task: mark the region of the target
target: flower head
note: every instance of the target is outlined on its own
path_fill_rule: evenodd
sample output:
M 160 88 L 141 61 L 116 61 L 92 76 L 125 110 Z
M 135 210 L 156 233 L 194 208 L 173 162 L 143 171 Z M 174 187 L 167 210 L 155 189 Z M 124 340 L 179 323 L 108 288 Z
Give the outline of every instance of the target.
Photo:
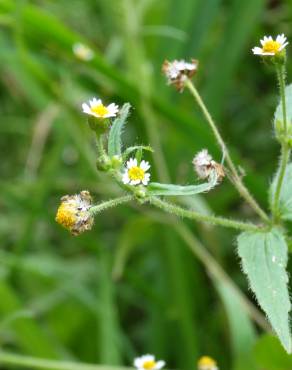
M 225 175 L 224 169 L 222 165 L 213 160 L 211 155 L 209 154 L 207 149 L 204 149 L 198 153 L 194 158 L 192 162 L 194 166 L 194 168 L 199 178 L 204 179 L 209 178 L 211 174 L 211 173 L 215 171 L 217 176 L 217 181 L 220 182 L 223 178 Z
M 74 45 L 73 43 L 72 49 L 75 56 L 79 59 L 83 61 L 90 61 L 92 60 L 94 56 L 94 52 L 87 46 L 81 43 L 75 43 Z
M 94 116 L 94 117 L 102 119 L 116 116 L 118 112 L 118 107 L 115 103 L 111 103 L 111 104 L 107 106 L 103 105 L 102 100 L 100 99 L 93 98 L 93 99 L 89 101 L 89 105 L 85 103 L 82 104 L 82 108 L 84 113 Z
M 165 75 L 167 79 L 168 84 L 174 85 L 178 91 L 183 91 L 184 86 L 187 79 L 192 77 L 196 73 L 198 66 L 198 61 L 192 58 L 191 62 L 186 62 L 183 60 L 175 60 L 171 62 L 165 60 L 162 67 L 162 71 Z
M 127 164 L 125 172 L 124 172 L 122 180 L 124 184 L 136 185 L 140 184 L 147 185 L 150 179 L 150 174 L 146 172 L 150 167 L 149 163 L 146 161 L 142 160 L 140 164 L 137 163 L 137 159 L 135 158 L 130 158 L 127 162 Z
M 87 230 L 90 230 L 92 227 L 94 219 L 89 211 L 91 207 L 92 199 L 90 193 L 87 191 L 81 191 L 80 194 L 62 196 L 61 203 L 57 211 L 55 220 L 60 224 L 67 229 L 74 235 L 78 235 L 82 233 Z
M 217 364 L 215 360 L 210 357 L 206 356 L 204 356 L 200 358 L 198 362 L 198 370 L 218 370 Z
M 277 36 L 275 40 L 270 36 L 264 36 L 264 38 L 259 42 L 261 43 L 261 47 L 254 47 L 252 50 L 253 54 L 257 55 L 268 56 L 274 56 L 278 54 L 285 49 L 285 48 L 288 44 L 287 39 L 284 34 L 282 34 Z
M 134 366 L 139 370 L 158 370 L 164 367 L 165 365 L 165 361 L 160 360 L 158 361 L 155 360 L 155 356 L 148 354 L 134 359 Z

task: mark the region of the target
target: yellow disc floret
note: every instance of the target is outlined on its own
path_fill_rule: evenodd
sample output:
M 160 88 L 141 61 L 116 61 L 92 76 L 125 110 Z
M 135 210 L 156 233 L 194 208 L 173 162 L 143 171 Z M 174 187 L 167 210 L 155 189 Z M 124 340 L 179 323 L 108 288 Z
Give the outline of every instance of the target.
M 128 175 L 130 180 L 138 180 L 142 181 L 143 180 L 145 175 L 145 171 L 140 167 L 136 166 L 132 166 L 128 171 Z
M 156 362 L 153 360 L 147 360 L 149 361 L 145 361 L 143 365 L 143 368 L 146 370 L 150 370 L 155 368 Z
M 70 230 L 75 224 L 77 219 L 76 216 L 74 209 L 64 202 L 62 202 L 57 211 L 56 217 L 55 220 L 61 225 Z
M 263 51 L 263 52 L 268 53 L 273 53 L 275 54 L 279 52 L 282 45 L 278 42 L 273 40 L 269 40 L 265 42 L 262 47 Z
M 106 116 L 109 112 L 108 108 L 106 107 L 102 104 L 98 104 L 98 105 L 91 106 L 91 111 L 101 117 L 102 117 Z
M 212 358 L 208 356 L 204 356 L 200 358 L 198 362 L 198 370 L 218 370 L 216 361 Z

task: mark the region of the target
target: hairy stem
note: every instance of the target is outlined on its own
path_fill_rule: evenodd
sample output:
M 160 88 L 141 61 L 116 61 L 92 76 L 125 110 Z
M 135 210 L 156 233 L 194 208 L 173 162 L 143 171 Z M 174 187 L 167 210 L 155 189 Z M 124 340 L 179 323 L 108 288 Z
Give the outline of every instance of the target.
M 75 363 L 62 361 L 43 359 L 27 356 L 18 355 L 4 352 L 0 351 L 0 364 L 9 367 L 21 367 L 31 369 L 61 370 L 126 370 L 131 368 L 121 367 L 115 367 L 107 365 L 92 365 L 80 363 Z
M 289 160 L 290 154 L 290 150 L 285 140 L 281 143 L 281 155 L 278 174 L 277 179 L 276 188 L 272 207 L 273 219 L 276 223 L 280 217 L 279 210 L 279 206 L 280 196 L 287 165 Z M 288 133 L 287 115 L 286 108 L 285 84 L 285 66 L 277 67 L 277 74 L 279 85 L 280 94 L 282 106 L 283 119 L 284 133 L 285 138 L 287 137 Z
M 187 79 L 186 86 L 194 97 L 196 101 L 201 109 L 206 119 L 209 124 L 216 139 L 220 147 L 233 176 L 233 182 L 240 195 L 244 198 L 254 211 L 266 222 L 270 222 L 269 218 L 265 212 L 261 208 L 251 194 L 242 181 L 240 176 L 237 170 L 235 165 L 232 160 L 230 154 L 226 145 L 220 134 L 218 129 L 214 121 L 197 90 L 191 81 Z
M 220 217 L 213 216 L 207 215 L 203 215 L 197 212 L 190 210 L 185 209 L 179 206 L 172 203 L 167 202 L 157 197 L 151 197 L 149 201 L 153 205 L 167 212 L 175 215 L 180 217 L 192 219 L 201 222 L 210 223 L 208 224 L 218 225 L 229 228 L 232 228 L 244 231 L 259 231 L 259 226 L 257 226 L 252 224 L 239 221 L 231 220 Z
M 94 215 L 103 211 L 109 208 L 115 207 L 121 204 L 126 203 L 134 199 L 134 196 L 132 195 L 125 195 L 127 196 L 123 196 L 107 201 L 103 202 L 90 208 L 90 213 L 92 213 Z

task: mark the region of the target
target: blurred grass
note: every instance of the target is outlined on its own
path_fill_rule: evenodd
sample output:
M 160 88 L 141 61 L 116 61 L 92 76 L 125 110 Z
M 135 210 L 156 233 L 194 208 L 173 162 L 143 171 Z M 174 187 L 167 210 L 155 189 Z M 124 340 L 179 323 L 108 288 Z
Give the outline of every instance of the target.
M 200 58 L 200 70 L 196 78 L 196 83 L 206 99 L 235 158 L 247 171 L 246 182 L 263 206 L 267 206 L 266 191 L 277 161 L 277 146 L 272 140 L 270 123 L 277 97 L 274 75 L 250 54 L 250 50 L 264 33 L 284 33 L 291 37 L 292 10 L 290 1 L 247 1 L 187 0 L 183 2 L 144 0 L 71 0 L 48 1 L 0 0 L 1 125 L 0 200 L 1 273 L 0 288 L 0 348 L 19 353 L 47 358 L 115 365 L 131 365 L 133 356 L 149 352 L 165 359 L 170 368 L 194 369 L 199 356 L 206 354 L 216 357 L 221 369 L 261 369 L 254 359 L 252 352 L 258 333 L 263 331 L 262 325 L 255 324 L 253 315 L 238 297 L 241 290 L 248 297 L 247 287 L 234 252 L 234 233 L 191 223 L 173 228 L 161 215 L 146 207 L 120 207 L 98 217 L 93 231 L 77 238 L 72 237 L 54 223 L 54 215 L 60 196 L 89 188 L 98 201 L 117 195 L 119 190 L 105 176 L 95 172 L 95 148 L 80 108 L 82 102 L 95 95 L 120 104 L 128 100 L 134 107 L 125 136 L 125 143 L 151 143 L 155 149 L 153 179 L 189 183 L 195 179 L 190 162 L 195 152 L 206 146 L 219 162 L 219 151 L 200 113 L 187 93 L 179 95 L 166 86 L 160 71 L 163 59 L 194 57 Z M 227 182 L 207 196 L 192 200 L 192 206 L 218 213 L 243 218 L 254 217 Z M 78 40 L 89 45 L 95 50 L 95 59 L 87 64 L 76 60 L 72 52 L 72 45 Z M 225 270 L 230 279 L 226 281 L 218 271 Z M 212 253 L 205 261 L 203 249 Z M 198 237 L 202 245 L 195 244 Z

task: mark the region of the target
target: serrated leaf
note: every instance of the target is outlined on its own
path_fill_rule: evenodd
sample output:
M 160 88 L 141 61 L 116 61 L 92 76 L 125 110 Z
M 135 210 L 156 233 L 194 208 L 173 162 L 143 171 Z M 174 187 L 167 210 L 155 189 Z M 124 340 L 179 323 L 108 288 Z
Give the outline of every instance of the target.
M 155 183 L 153 182 L 148 185 L 147 189 L 149 195 L 154 195 L 159 196 L 157 195 L 170 196 L 188 196 L 210 191 L 214 187 L 216 186 L 218 178 L 215 172 L 213 172 L 209 181 L 209 182 L 204 183 L 197 185 L 193 185 L 185 186 L 169 184 Z
M 286 271 L 286 267 L 288 258 L 288 251 L 284 235 L 279 229 L 273 229 L 268 232 L 244 232 L 238 238 L 238 253 L 241 259 L 244 273 L 248 276 L 251 290 L 254 292 L 259 304 L 265 312 L 273 328 L 287 352 L 291 354 L 291 338 L 289 324 L 289 312 L 291 308 L 288 289 L 288 276 Z
M 292 122 L 292 84 L 289 84 L 291 85 L 286 86 L 285 91 L 286 99 L 286 108 L 287 122 L 291 124 Z M 274 120 L 276 125 L 277 120 L 278 121 L 283 122 L 283 115 L 282 106 L 281 99 L 276 109 L 275 114 Z
M 122 144 L 121 137 L 123 129 L 124 126 L 128 117 L 130 108 L 131 107 L 129 103 L 125 103 L 120 110 L 119 115 L 113 122 L 109 133 L 108 144 L 108 155 L 111 157 L 115 155 L 121 155 L 122 149 Z
M 292 185 L 292 163 L 291 163 L 287 166 L 280 194 L 279 203 L 279 208 L 280 214 L 282 219 L 292 221 L 292 191 L 291 193 Z M 278 179 L 278 174 L 277 174 L 274 179 L 271 186 L 270 193 L 270 204 L 272 208 L 272 205 Z

